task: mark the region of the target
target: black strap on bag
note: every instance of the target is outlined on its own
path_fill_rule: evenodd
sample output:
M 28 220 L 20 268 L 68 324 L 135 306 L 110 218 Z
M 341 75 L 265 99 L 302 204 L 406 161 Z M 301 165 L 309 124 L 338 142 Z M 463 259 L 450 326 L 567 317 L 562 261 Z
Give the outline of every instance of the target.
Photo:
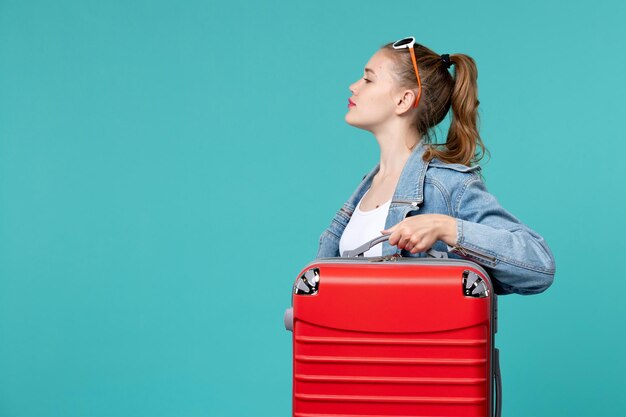
M 501 417 L 502 399 L 502 387 L 500 367 L 499 358 L 499 349 L 495 348 L 493 358 L 493 376 L 495 384 L 495 390 L 494 397 L 495 401 L 494 412 L 494 417 Z

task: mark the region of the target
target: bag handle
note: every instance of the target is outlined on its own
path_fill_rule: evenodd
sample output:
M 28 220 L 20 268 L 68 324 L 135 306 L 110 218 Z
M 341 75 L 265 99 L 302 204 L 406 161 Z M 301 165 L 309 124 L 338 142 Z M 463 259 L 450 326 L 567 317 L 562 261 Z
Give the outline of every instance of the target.
M 374 246 L 389 239 L 390 234 L 385 234 L 387 235 L 382 235 L 375 238 L 352 250 L 348 250 L 344 251 L 341 257 L 362 257 L 364 253 L 370 249 Z M 437 251 L 432 249 L 432 248 L 424 252 L 429 256 L 435 258 L 449 258 L 446 252 Z

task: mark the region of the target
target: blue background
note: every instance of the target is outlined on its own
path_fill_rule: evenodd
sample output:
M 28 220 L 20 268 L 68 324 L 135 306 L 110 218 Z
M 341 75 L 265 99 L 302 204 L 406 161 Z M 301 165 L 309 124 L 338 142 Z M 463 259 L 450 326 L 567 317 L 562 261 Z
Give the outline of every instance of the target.
M 360 77 L 366 62 L 381 44 L 409 35 L 440 53 L 466 53 L 476 60 L 479 71 L 481 133 L 492 157 L 483 167 L 488 187 L 505 207 L 546 238 L 556 256 L 557 272 L 553 286 L 541 295 L 501 297 L 498 342 L 502 355 L 505 416 L 591 416 L 624 414 L 623 377 L 626 372 L 623 287 L 624 186 L 624 109 L 626 58 L 624 50 L 626 7 L 619 1 L 430 2 L 298 1 L 249 2 L 181 1 L 0 1 L 0 415 L 9 417 L 52 416 L 288 416 L 291 409 L 291 334 L 283 329 L 282 317 L 296 273 L 316 255 L 319 235 L 365 174 L 379 161 L 375 137 L 344 123 L 350 84 Z

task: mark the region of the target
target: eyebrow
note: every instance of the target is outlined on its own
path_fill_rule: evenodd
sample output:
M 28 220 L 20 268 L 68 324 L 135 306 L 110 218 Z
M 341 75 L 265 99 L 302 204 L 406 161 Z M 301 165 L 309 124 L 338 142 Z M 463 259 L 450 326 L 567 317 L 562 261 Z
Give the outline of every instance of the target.
M 374 75 L 376 76 L 376 73 L 370 68 L 365 68 L 365 72 L 370 72 Z

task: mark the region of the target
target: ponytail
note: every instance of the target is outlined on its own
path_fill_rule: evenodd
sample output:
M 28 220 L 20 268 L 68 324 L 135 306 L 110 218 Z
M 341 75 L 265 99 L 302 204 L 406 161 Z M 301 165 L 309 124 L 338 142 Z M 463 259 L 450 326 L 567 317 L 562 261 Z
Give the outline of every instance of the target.
M 429 160 L 435 157 L 447 163 L 458 163 L 470 166 L 480 161 L 487 151 L 479 134 L 478 121 L 478 108 L 479 104 L 477 82 L 477 70 L 474 60 L 469 56 L 462 54 L 454 54 L 449 57 L 455 67 L 454 85 L 451 96 L 450 105 L 452 111 L 451 120 L 446 142 L 441 150 L 431 146 L 426 152 L 425 159 Z

